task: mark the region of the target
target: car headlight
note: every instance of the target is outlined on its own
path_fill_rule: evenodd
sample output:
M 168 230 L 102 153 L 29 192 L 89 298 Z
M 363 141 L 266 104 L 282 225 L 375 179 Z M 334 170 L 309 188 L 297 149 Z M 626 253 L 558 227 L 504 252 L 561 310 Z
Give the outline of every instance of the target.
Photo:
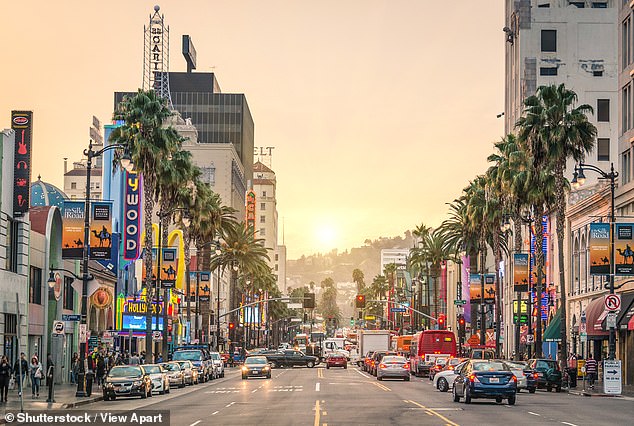
M 249 371 L 249 368 L 245 366 L 242 366 L 241 369 L 244 373 L 245 372 Z
M 114 387 L 112 383 L 108 382 L 106 384 L 106 388 L 111 389 Z
M 269 370 L 271 368 L 268 366 L 264 366 L 263 369 L 263 371 Z
M 132 384 L 134 385 L 132 386 L 139 387 L 142 385 L 142 381 L 140 380 L 136 380 L 138 381 L 134 381 Z

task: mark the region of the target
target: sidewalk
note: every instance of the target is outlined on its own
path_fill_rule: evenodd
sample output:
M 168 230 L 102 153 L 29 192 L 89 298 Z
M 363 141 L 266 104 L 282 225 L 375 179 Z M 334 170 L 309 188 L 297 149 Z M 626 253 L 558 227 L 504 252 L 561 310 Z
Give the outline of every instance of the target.
M 568 390 L 569 394 L 581 396 L 592 397 L 623 397 L 634 398 L 634 386 L 629 386 L 623 385 L 621 395 L 606 394 L 603 390 L 603 384 L 602 380 L 596 380 L 595 383 L 594 388 L 590 388 L 590 386 L 588 382 L 585 383 L 585 391 L 584 388 L 584 383 L 582 380 L 578 380 L 577 387 Z
M 93 391 L 90 397 L 79 398 L 75 396 L 77 386 L 74 384 L 55 385 L 54 403 L 45 402 L 48 396 L 48 389 L 45 385 L 40 388 L 40 396 L 36 399 L 32 399 L 30 386 L 25 386 L 23 396 L 23 402 L 24 410 L 40 410 L 61 409 L 70 408 L 92 403 L 103 399 L 101 389 L 93 385 Z M 0 403 L 0 423 L 4 423 L 4 414 L 8 412 L 18 412 L 20 409 L 20 399 L 17 388 L 9 391 L 7 403 Z

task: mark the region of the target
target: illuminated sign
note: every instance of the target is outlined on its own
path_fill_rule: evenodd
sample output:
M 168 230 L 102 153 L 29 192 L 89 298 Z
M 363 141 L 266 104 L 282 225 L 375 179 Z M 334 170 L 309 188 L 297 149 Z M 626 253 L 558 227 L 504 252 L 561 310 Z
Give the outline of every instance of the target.
M 135 171 L 125 173 L 125 187 L 124 210 L 124 260 L 135 260 L 139 257 L 140 234 L 141 225 L 140 220 L 141 190 L 140 192 L 141 178 Z
M 112 203 L 108 201 L 96 201 L 91 204 L 90 228 L 89 232 L 90 242 L 90 259 L 111 259 L 112 235 Z
M 15 132 L 14 172 L 14 176 L 13 217 L 21 217 L 27 212 L 30 206 L 31 157 L 32 121 L 32 111 L 12 111 L 11 116 L 11 127 Z
M 129 299 L 124 303 L 123 310 L 124 314 L 128 313 L 131 314 L 143 314 L 147 313 L 147 303 L 143 300 L 133 300 Z M 160 303 L 152 302 L 152 306 L 151 310 L 153 315 L 157 313 L 158 308 L 158 314 L 162 314 L 163 308 L 163 304 L 161 301 Z
M 80 259 L 83 257 L 84 235 L 84 223 L 85 203 L 80 201 L 64 201 L 62 217 L 63 224 L 62 239 L 62 259 Z
M 146 330 L 146 324 L 147 324 L 145 315 L 122 314 L 122 330 Z M 163 318 L 159 315 L 158 322 L 158 330 L 163 331 Z M 152 317 L 151 321 L 152 325 L 152 330 L 157 330 L 156 321 L 156 317 Z
M 246 222 L 247 228 L 251 227 L 255 231 L 256 215 L 256 196 L 254 190 L 249 190 L 246 195 Z

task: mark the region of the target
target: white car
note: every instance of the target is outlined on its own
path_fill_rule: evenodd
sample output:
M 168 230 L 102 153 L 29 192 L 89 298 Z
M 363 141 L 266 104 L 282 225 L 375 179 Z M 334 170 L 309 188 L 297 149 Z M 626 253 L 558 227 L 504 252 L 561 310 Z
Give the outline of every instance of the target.
M 526 366 L 526 364 L 521 362 L 517 363 L 508 361 L 507 363 L 509 367 L 517 379 L 517 387 L 518 393 L 522 389 L 527 389 L 527 378 L 523 370 Z
M 155 364 L 146 364 L 142 366 L 145 371 L 150 377 L 152 384 L 152 392 L 161 394 L 170 393 L 169 380 L 167 376 L 167 372 L 163 369 L 161 365 Z
M 452 388 L 454 381 L 458 375 L 457 372 L 462 368 L 466 361 L 464 361 L 457 365 L 452 369 L 446 370 L 441 371 L 435 374 L 433 380 L 433 386 L 437 388 L 440 392 L 447 392 Z
M 211 352 L 210 355 L 213 362 L 214 368 L 216 372 L 216 377 L 224 377 L 225 373 L 224 372 L 224 362 L 219 352 Z

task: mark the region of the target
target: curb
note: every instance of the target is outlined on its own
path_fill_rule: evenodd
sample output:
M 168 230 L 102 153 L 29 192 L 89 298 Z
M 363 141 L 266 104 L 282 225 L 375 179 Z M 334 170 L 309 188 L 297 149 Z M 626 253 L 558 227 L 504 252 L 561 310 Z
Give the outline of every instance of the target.
M 620 395 L 616 395 L 601 393 L 593 393 L 586 391 L 569 391 L 569 394 L 576 395 L 576 396 L 595 397 L 600 397 L 617 398 L 622 396 Z
M 103 400 L 103 396 L 99 396 L 97 397 L 89 398 L 85 400 L 81 400 L 70 403 L 65 404 L 61 407 L 64 409 L 79 407 L 85 405 L 86 405 Z

